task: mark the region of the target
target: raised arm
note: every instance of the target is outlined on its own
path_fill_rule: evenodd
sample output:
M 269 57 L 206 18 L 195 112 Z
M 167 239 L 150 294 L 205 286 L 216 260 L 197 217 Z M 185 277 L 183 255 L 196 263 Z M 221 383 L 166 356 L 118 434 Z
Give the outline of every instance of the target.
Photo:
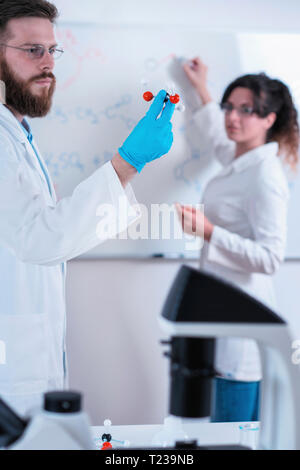
M 183 66 L 184 70 L 191 83 L 195 89 L 201 100 L 204 106 L 213 100 L 207 86 L 207 78 L 208 68 L 202 61 L 199 57 L 196 57 L 187 62 Z
M 203 105 L 194 115 L 194 122 L 196 123 L 199 134 L 199 140 L 202 146 L 208 150 L 219 160 L 221 164 L 226 165 L 234 158 L 235 152 L 235 143 L 228 138 L 226 132 L 224 122 L 224 116 L 219 106 L 213 99 L 208 89 L 207 78 L 208 68 L 199 57 L 192 59 L 183 65 L 184 70 L 192 85 L 195 89 L 201 100 Z
M 49 265 L 56 265 L 75 257 L 93 248 L 100 243 L 126 229 L 128 225 L 139 217 L 138 207 L 130 186 L 125 191 L 115 170 L 110 161 L 77 186 L 70 197 L 66 197 L 57 203 L 50 205 L 45 199 L 42 188 L 26 174 L 24 163 L 19 161 L 12 143 L 9 138 L 2 138 L 0 145 L 0 219 L 1 223 L 0 242 L 10 250 L 21 261 L 32 264 Z

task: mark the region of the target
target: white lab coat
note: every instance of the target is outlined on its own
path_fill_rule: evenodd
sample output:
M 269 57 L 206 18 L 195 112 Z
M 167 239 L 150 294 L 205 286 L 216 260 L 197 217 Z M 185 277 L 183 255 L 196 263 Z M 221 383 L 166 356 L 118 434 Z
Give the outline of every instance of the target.
M 288 185 L 281 161 L 277 155 L 279 145 L 274 142 L 266 144 L 235 158 L 235 143 L 227 138 L 224 123 L 224 116 L 217 104 L 212 102 L 205 106 L 195 114 L 195 121 L 199 130 L 199 137 L 202 142 L 221 163 L 224 167 L 207 185 L 203 194 L 204 214 L 215 225 L 210 242 L 205 242 L 200 256 L 200 267 L 231 282 L 276 311 L 277 307 L 272 280 L 272 275 L 279 267 L 284 258 L 287 227 L 287 211 L 289 194 Z M 216 367 L 221 376 L 235 380 L 254 381 L 261 379 L 261 368 L 258 349 L 256 344 L 253 340 L 229 339 L 224 338 L 217 341 L 216 360 Z M 240 312 L 241 318 L 244 312 Z
M 46 390 L 63 388 L 66 384 L 65 336 L 66 326 L 65 301 L 65 289 L 66 261 L 91 249 L 101 242 L 96 233 L 96 229 L 100 219 L 96 214 L 98 206 L 103 203 L 113 205 L 120 221 L 117 231 L 122 231 L 140 215 L 130 185 L 124 190 L 110 162 L 101 167 L 75 188 L 72 195 L 57 202 L 54 188 L 49 175 L 51 194 L 43 172 L 36 156 L 19 122 L 5 106 L 0 105 L 0 340 L 4 341 L 6 350 L 6 364 L 0 364 L 0 396 L 20 413 L 27 413 L 31 408 L 40 405 L 42 395 Z M 39 155 L 44 166 L 43 158 Z

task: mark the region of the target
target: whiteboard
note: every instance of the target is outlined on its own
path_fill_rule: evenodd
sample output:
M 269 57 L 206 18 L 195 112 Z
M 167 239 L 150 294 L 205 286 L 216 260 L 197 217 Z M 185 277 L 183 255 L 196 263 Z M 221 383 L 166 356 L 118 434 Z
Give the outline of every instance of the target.
M 56 64 L 57 88 L 51 112 L 46 118 L 32 120 L 30 124 L 55 184 L 58 198 L 69 196 L 78 184 L 111 158 L 146 111 L 149 105 L 141 97 L 146 88 L 155 93 L 173 83 L 186 106 L 185 113 L 175 112 L 173 119 L 174 144 L 168 155 L 146 166 L 140 175 L 133 180 L 132 185 L 137 199 L 150 214 L 152 205 L 165 204 L 171 205 L 176 201 L 187 204 L 198 204 L 207 182 L 220 168 L 197 138 L 197 129 L 193 126 L 192 113 L 201 104 L 182 71 L 181 59 L 200 55 L 209 67 L 208 81 L 213 98 L 219 101 L 227 84 L 239 75 L 251 72 L 264 71 L 284 80 L 295 89 L 300 86 L 295 80 L 299 67 L 293 60 L 300 45 L 300 36 L 278 35 L 254 35 L 200 31 L 194 28 L 154 27 L 138 27 L 60 24 L 57 30 L 57 41 L 65 48 L 65 54 Z M 86 257 L 141 257 L 156 256 L 198 258 L 200 248 L 194 247 L 185 236 L 178 240 L 172 232 L 167 240 L 161 232 L 159 239 L 150 239 L 150 228 L 148 239 L 138 237 L 141 228 L 138 223 L 133 228 L 137 236 L 133 239 L 119 239 L 107 241 L 83 256 Z M 297 201 L 300 197 L 300 177 L 291 183 L 292 194 L 289 218 L 288 258 L 300 256 L 300 224 L 298 220 Z M 275 38 L 280 45 L 283 40 L 285 47 L 269 53 Z M 291 47 L 295 49 L 295 55 L 287 53 Z M 147 87 L 143 86 L 144 81 L 148 82 Z

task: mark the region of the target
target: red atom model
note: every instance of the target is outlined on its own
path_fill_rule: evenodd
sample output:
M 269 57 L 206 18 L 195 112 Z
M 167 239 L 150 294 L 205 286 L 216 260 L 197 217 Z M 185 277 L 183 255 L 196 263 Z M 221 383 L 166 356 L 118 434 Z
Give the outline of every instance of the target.
M 176 104 L 180 101 L 180 98 L 178 94 L 172 95 L 170 96 L 167 92 L 166 100 L 169 99 L 171 103 Z M 148 102 L 150 102 L 154 97 L 153 93 L 149 91 L 146 91 L 143 95 L 144 100 Z
M 106 441 L 104 442 L 103 442 L 101 450 L 105 450 L 110 449 L 112 448 L 112 444 L 111 446 L 110 442 Z

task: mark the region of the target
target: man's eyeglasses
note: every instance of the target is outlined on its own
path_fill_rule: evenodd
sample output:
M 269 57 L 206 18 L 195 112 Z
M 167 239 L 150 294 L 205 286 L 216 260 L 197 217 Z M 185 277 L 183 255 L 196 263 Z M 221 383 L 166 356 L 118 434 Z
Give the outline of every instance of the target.
M 229 114 L 235 109 L 238 115 L 243 117 L 249 116 L 255 113 L 254 109 L 253 107 L 244 105 L 240 107 L 235 107 L 231 104 L 227 102 L 223 102 L 225 103 L 220 103 L 220 106 L 221 110 L 225 112 L 225 114 Z
M 25 48 L 18 47 L 5 44 L 0 44 L 0 46 L 2 46 L 12 48 L 26 52 L 29 58 L 33 60 L 40 59 L 43 57 L 46 51 L 45 47 L 41 45 L 32 45 L 31 47 Z M 48 53 L 56 60 L 61 57 L 65 50 L 61 49 L 57 49 L 57 47 L 52 47 L 48 49 Z

